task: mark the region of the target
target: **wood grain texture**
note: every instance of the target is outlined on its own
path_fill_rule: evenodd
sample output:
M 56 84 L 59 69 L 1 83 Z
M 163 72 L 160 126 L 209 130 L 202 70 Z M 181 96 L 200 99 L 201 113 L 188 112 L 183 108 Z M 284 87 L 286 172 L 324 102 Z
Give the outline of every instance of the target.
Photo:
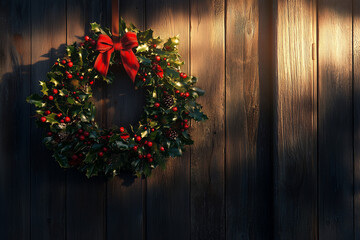
M 275 217 L 274 235 L 275 239 L 317 239 L 317 175 L 316 146 L 314 146 L 314 139 L 317 135 L 314 131 L 313 110 L 314 103 L 313 88 L 315 84 L 312 54 L 312 45 L 315 41 L 314 36 L 317 31 L 313 28 L 315 21 L 313 17 L 314 9 L 311 1 L 305 0 L 298 0 L 294 1 L 277 1 L 275 17 L 276 54 L 275 81 L 275 147 L 274 151 L 275 197 L 274 211 Z
M 110 179 L 107 184 L 107 236 L 109 240 L 114 239 L 128 239 L 141 240 L 145 234 L 144 230 L 145 224 L 144 215 L 145 195 L 142 193 L 146 191 L 146 180 L 132 177 L 126 174 L 122 174 L 121 176 Z M 118 72 L 118 76 L 114 83 L 107 88 L 107 97 L 109 101 L 107 105 L 108 112 L 107 113 L 108 125 L 110 126 L 114 124 L 125 127 L 139 119 L 141 113 L 143 96 L 141 92 L 134 90 L 134 85 L 121 68 Z M 145 25 L 145 20 L 144 11 L 145 5 L 143 0 L 119 0 L 119 7 L 120 15 L 128 24 L 133 23 L 140 29 L 144 29 Z
M 224 0 L 214 0 L 206 1 L 196 0 L 190 2 L 191 48 L 191 74 L 198 76 L 199 80 L 198 85 L 206 91 L 205 97 L 200 98 L 199 102 L 204 106 L 204 110 L 209 117 L 208 121 L 200 123 L 192 123 L 193 128 L 192 133 L 195 143 L 192 148 L 191 159 L 191 239 L 225 239 L 225 207 L 224 190 L 225 184 L 224 161 L 225 155 L 224 151 L 225 145 L 225 61 L 225 24 Z
M 353 239 L 354 235 L 353 210 L 353 123 L 352 78 L 352 1 L 348 0 L 339 2 L 335 0 L 319 0 L 318 4 L 319 48 L 318 56 L 319 88 L 318 138 L 319 150 L 319 239 Z
M 226 239 L 268 239 L 272 232 L 272 228 L 269 224 L 272 220 L 271 212 L 272 202 L 268 200 L 272 193 L 272 177 L 270 153 L 271 103 L 271 70 L 271 60 L 270 47 L 271 41 L 264 42 L 264 39 L 270 39 L 271 17 L 267 10 L 272 7 L 269 1 L 248 0 L 244 1 L 228 0 L 227 5 L 226 42 L 226 226 Z
M 0 239 L 28 239 L 30 232 L 30 181 L 29 147 L 30 139 L 30 107 L 24 100 L 30 92 L 30 72 L 31 54 L 30 43 L 31 39 L 30 16 L 30 1 L 1 1 L 0 6 L 0 23 L 2 27 L 2 33 L 0 37 L 0 114 L 1 118 L 0 123 Z
M 353 4 L 353 68 L 353 95 L 354 104 L 353 102 L 354 110 L 354 128 L 353 132 L 354 136 L 354 240 L 360 240 L 360 1 L 354 1 Z
M 106 232 L 106 180 L 105 178 L 100 178 L 87 179 L 83 174 L 76 171 L 67 171 L 66 203 L 66 219 L 67 239 L 104 239 Z M 93 22 L 104 23 L 104 15 L 108 14 L 106 1 L 89 0 L 77 0 L 75 1 L 67 1 L 67 44 L 71 44 L 75 42 L 83 41 L 84 36 L 89 33 L 90 25 Z M 97 106 L 97 111 L 101 116 L 105 114 L 106 109 L 102 107 L 101 101 L 96 101 Z M 102 96 L 103 92 L 96 92 Z
M 147 240 L 158 239 L 160 235 L 162 239 L 189 239 L 190 235 L 190 172 L 190 147 L 187 147 L 184 155 L 180 158 L 172 158 L 167 161 L 166 170 L 156 169 L 151 177 L 147 179 Z M 159 36 L 164 39 L 174 36 L 179 35 L 180 39 L 179 51 L 185 64 L 182 68 L 183 72 L 188 73 L 189 69 L 189 2 L 180 0 L 146 0 L 146 18 L 147 28 L 152 28 L 154 31 L 154 36 Z
M 64 170 L 61 169 L 51 156 L 51 153 L 45 149 L 44 145 L 41 143 L 43 131 L 35 125 L 33 119 L 31 127 L 31 159 L 31 239 L 49 239 L 53 240 L 65 238 L 65 196 L 66 188 Z M 64 45 L 66 41 L 66 10 L 64 1 L 54 1 L 39 0 L 31 2 L 32 47 L 31 45 L 32 56 L 31 77 L 31 93 L 39 93 L 39 80 L 46 80 L 46 74 L 58 56 L 62 56 L 65 50 Z

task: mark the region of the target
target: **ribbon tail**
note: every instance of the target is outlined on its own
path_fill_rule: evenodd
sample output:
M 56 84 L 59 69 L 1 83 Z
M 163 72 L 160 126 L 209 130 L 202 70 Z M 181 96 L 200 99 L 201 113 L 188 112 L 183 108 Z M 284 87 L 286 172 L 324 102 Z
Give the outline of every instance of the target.
M 106 77 L 109 67 L 111 55 L 113 51 L 113 50 L 111 51 L 107 51 L 103 53 L 100 53 L 97 57 L 95 61 L 94 68 L 102 75 Z
M 121 53 L 121 57 L 124 68 L 126 72 L 133 82 L 135 82 L 136 75 L 139 69 L 139 63 L 135 55 L 132 51 L 131 49 L 129 50 L 124 50 L 120 51 Z

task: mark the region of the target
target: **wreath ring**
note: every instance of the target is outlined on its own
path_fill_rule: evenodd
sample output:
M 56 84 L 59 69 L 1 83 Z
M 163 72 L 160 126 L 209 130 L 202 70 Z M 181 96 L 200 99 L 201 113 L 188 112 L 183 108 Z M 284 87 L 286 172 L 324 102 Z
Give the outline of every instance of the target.
M 121 18 L 119 30 L 120 37 L 117 41 L 111 42 L 114 37 L 108 28 L 103 28 L 97 23 L 91 23 L 92 37 L 85 36 L 84 42 L 67 46 L 65 56 L 54 63 L 47 75 L 47 81 L 40 81 L 42 96 L 35 94 L 28 97 L 27 101 L 36 106 L 36 123 L 45 130 L 44 143 L 52 152 L 54 157 L 62 168 L 76 168 L 85 173 L 87 177 L 99 175 L 114 176 L 123 171 L 134 173 L 138 176 L 149 176 L 152 170 L 158 166 L 165 167 L 167 158 L 181 156 L 185 146 L 193 143 L 188 131 L 190 120 L 202 121 L 208 118 L 202 111 L 202 106 L 195 100 L 205 92 L 196 86 L 197 78 L 181 72 L 180 67 L 183 63 L 178 52 L 179 36 L 170 38 L 164 42 L 158 37 L 154 39 L 152 30 L 141 31 L 133 25 L 128 26 Z M 94 82 L 103 80 L 110 84 L 115 76 L 108 67 L 118 63 L 122 65 L 127 73 L 134 82 L 136 88 L 143 88 L 145 93 L 145 104 L 143 114 L 137 126 L 128 128 L 118 127 L 110 129 L 100 129 L 95 121 L 95 104 L 91 101 Z

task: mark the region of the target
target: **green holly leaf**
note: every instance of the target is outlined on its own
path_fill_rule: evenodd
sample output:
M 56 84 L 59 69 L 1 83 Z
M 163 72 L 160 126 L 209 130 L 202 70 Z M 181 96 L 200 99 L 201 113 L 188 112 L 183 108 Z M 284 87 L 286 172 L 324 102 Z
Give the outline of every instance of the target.
M 91 28 L 91 32 L 92 31 L 95 33 L 102 33 L 102 31 L 100 26 L 101 25 L 95 22 L 94 23 L 90 23 Z
M 59 85 L 60 84 L 59 81 L 58 82 L 55 78 L 51 78 L 50 81 L 51 82 L 53 83 L 55 87 Z
M 44 81 L 40 81 L 40 85 L 42 88 L 41 92 L 45 95 L 48 95 L 48 90 L 49 90 L 45 82 Z
M 124 20 L 122 19 L 124 18 L 120 18 L 119 25 L 119 32 L 120 36 L 123 36 L 126 32 L 126 24 Z
M 147 44 L 141 44 L 143 45 L 139 45 L 136 49 L 137 54 L 138 53 L 143 52 L 145 52 L 149 50 L 149 48 Z
M 195 91 L 199 96 L 203 96 L 205 93 L 205 91 L 201 89 L 196 87 L 192 87 L 191 90 Z
M 43 98 L 37 94 L 33 94 L 26 98 L 26 101 L 31 104 L 34 104 L 37 108 L 41 108 L 45 106 L 46 104 L 43 102 Z
M 52 113 L 46 116 L 47 122 L 48 122 L 52 125 L 55 124 L 59 124 L 59 123 L 56 119 L 56 113 Z
M 130 147 L 122 141 L 115 141 L 115 144 L 116 148 L 117 148 L 121 150 L 126 150 Z
M 145 57 L 141 56 L 137 56 L 139 63 L 142 64 L 149 66 L 151 65 L 151 60 Z
M 208 119 L 208 117 L 202 112 L 198 109 L 194 109 L 194 111 L 192 112 L 190 112 L 189 116 L 193 118 L 196 121 L 203 121 Z
M 152 29 L 148 29 L 148 30 L 141 32 L 140 31 L 137 35 L 138 40 L 141 42 L 147 42 L 151 39 L 153 38 L 153 31 Z
M 182 156 L 182 151 L 180 147 L 173 147 L 168 150 L 169 156 L 174 157 Z

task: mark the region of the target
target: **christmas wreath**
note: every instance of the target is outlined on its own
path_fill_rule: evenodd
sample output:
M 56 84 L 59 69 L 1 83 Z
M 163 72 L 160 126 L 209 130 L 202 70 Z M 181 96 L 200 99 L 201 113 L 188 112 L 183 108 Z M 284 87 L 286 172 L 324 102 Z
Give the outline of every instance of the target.
M 113 35 L 108 28 L 102 28 L 96 23 L 91 24 L 91 37 L 85 35 L 84 42 L 67 46 L 65 56 L 55 62 L 47 76 L 47 81 L 40 81 L 42 95 L 35 94 L 28 97 L 27 101 L 36 107 L 36 115 L 38 125 L 46 130 L 43 142 L 53 153 L 54 157 L 62 168 L 76 168 L 85 173 L 88 178 L 97 175 L 114 176 L 123 171 L 130 172 L 140 176 L 150 176 L 151 170 L 159 166 L 164 167 L 168 157 L 181 156 L 185 146 L 193 143 L 188 131 L 190 124 L 189 120 L 201 121 L 207 119 L 206 115 L 201 111 L 202 107 L 195 100 L 205 92 L 194 86 L 197 81 L 196 77 L 181 72 L 180 67 L 183 63 L 178 52 L 179 37 L 173 37 L 164 42 L 158 37 L 154 39 L 152 30 L 141 31 L 133 25 L 127 26 L 121 19 L 119 29 L 119 36 Z M 95 106 L 92 100 L 92 91 L 95 81 L 105 81 L 111 85 L 114 75 L 108 67 L 114 64 L 121 64 L 129 77 L 133 80 L 135 88 L 144 88 L 146 102 L 142 117 L 136 126 L 101 129 L 95 121 Z

